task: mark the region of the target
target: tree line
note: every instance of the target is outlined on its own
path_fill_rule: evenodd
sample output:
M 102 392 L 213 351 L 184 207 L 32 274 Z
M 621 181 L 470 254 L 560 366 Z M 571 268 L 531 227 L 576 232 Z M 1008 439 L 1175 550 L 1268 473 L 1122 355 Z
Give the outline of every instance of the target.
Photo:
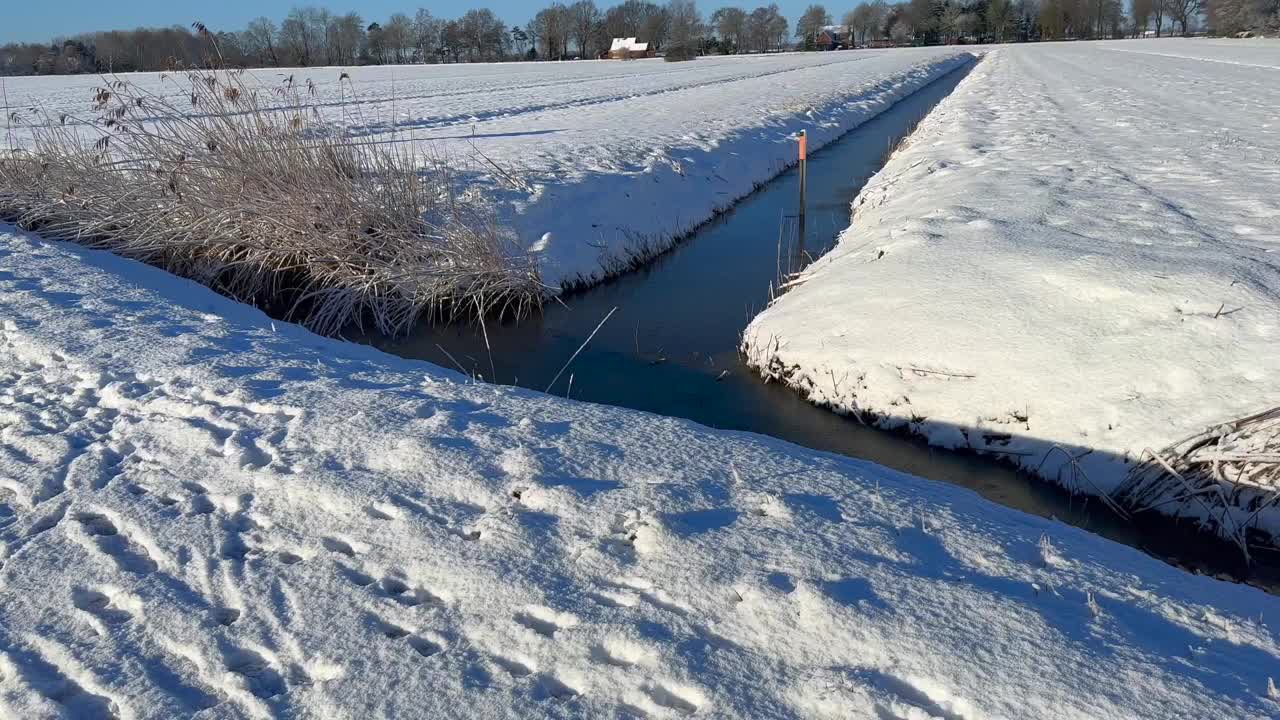
M 1127 10 L 1120 0 L 916 0 L 864 2 L 837 18 L 822 5 L 810 5 L 793 26 L 774 3 L 754 8 L 723 7 L 704 17 L 693 0 L 669 0 L 663 6 L 649 0 L 629 0 L 603 10 L 592 0 L 578 0 L 570 4 L 558 2 L 542 9 L 525 25 L 508 25 L 489 9 L 477 9 L 448 20 L 423 9 L 371 22 L 356 12 L 338 14 L 317 6 L 294 7 L 281 21 L 259 16 L 240 31 L 209 31 L 216 45 L 217 58 L 207 37 L 186 27 L 101 31 L 54 39 L 48 43 L 11 43 L 0 47 L 0 75 L 30 75 L 146 71 L 203 66 L 212 62 L 241 67 L 483 62 L 505 60 L 554 60 L 604 57 L 613 38 L 636 37 L 667 56 L 690 57 L 700 54 L 759 53 L 793 49 L 812 50 L 877 45 L 1087 39 L 1190 31 L 1201 15 L 1225 33 L 1280 28 L 1280 0 L 1130 0 Z

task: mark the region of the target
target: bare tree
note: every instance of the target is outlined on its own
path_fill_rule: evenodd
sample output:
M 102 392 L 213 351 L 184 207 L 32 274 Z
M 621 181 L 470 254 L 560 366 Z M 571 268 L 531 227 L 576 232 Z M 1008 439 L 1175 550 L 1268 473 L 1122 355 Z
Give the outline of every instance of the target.
M 831 25 L 831 16 L 824 6 L 815 4 L 808 7 L 796 23 L 796 37 L 802 38 L 807 49 L 812 49 L 816 47 L 818 37 L 826 26 Z
M 942 37 L 945 44 L 952 44 L 958 36 L 960 29 L 963 12 L 959 5 L 954 3 L 946 5 L 939 20 Z
M 1151 17 L 1153 21 L 1156 34 L 1157 37 L 1161 37 L 1165 20 L 1168 14 L 1168 9 L 1169 0 L 1153 0 Z
M 412 29 L 415 58 L 422 62 L 432 62 L 440 45 L 440 38 L 443 22 L 433 16 L 428 10 L 419 8 L 416 13 Z
M 856 8 L 845 13 L 842 19 L 841 23 L 847 44 L 850 49 L 856 47 L 856 35 L 859 28 L 859 20 Z
M 669 0 L 666 10 L 668 29 L 666 56 L 668 60 L 692 59 L 697 56 L 705 30 L 700 13 L 697 8 L 695 0 Z
M 1204 10 L 1203 0 L 1165 0 L 1171 20 L 1181 26 L 1181 32 L 1184 36 L 1189 34 L 1191 24 Z
M 440 37 L 440 46 L 436 53 L 442 58 L 446 58 L 452 62 L 457 63 L 462 61 L 462 55 L 468 46 L 468 38 L 462 23 L 456 20 L 452 20 L 442 23 Z
M 316 7 L 308 6 L 292 9 L 282 23 L 280 29 L 280 46 L 285 49 L 290 61 L 302 66 L 312 65 L 325 55 L 325 39 L 328 22 L 329 13 Z
M 328 43 L 331 59 L 335 64 L 346 65 L 355 62 L 363 41 L 365 32 L 363 21 L 357 13 L 351 12 L 344 15 L 331 18 L 328 33 Z
M 276 45 L 277 29 L 275 23 L 267 17 L 260 17 L 250 22 L 242 34 L 243 38 L 242 43 L 247 52 L 257 56 L 264 62 L 269 61 L 271 65 L 276 66 L 280 64 L 276 51 Z
M 759 52 L 767 52 L 776 48 L 780 48 L 785 44 L 789 25 L 787 19 L 781 15 L 778 5 L 774 3 L 767 6 L 758 7 L 749 15 L 747 23 L 747 33 L 751 40 L 752 49 Z
M 989 0 L 985 12 L 986 25 L 993 38 L 996 42 L 1002 42 L 1006 40 L 1011 29 L 1014 19 L 1014 9 L 1009 0 Z
M 505 26 L 490 9 L 483 8 L 478 10 L 470 10 L 461 18 L 460 23 L 466 49 L 470 60 L 496 60 L 505 57 L 508 40 Z
M 599 44 L 598 40 L 602 19 L 601 12 L 592 0 L 579 0 L 568 7 L 568 17 L 573 38 L 579 48 L 579 55 L 583 58 L 588 58 L 594 56 L 594 50 Z
M 666 8 L 649 4 L 650 11 L 644 21 L 639 35 L 646 39 L 655 50 L 660 50 L 666 45 L 669 31 L 669 16 Z
M 530 35 L 541 50 L 543 57 L 550 59 L 563 59 L 566 55 L 571 29 L 570 15 L 568 7 L 561 3 L 556 3 L 539 12 L 530 23 Z
M 412 49 L 415 43 L 413 23 L 405 13 L 394 13 L 383 27 L 383 36 L 386 49 L 395 64 L 404 64 L 412 54 Z
M 723 46 L 727 44 L 731 45 L 733 52 L 739 52 L 746 49 L 748 43 L 747 34 L 748 15 L 744 10 L 734 7 L 727 7 L 716 10 L 711 17 L 711 23 Z
M 1208 0 L 1206 6 L 1207 19 L 1210 27 L 1214 32 L 1222 34 L 1234 34 L 1247 31 L 1270 32 L 1280 32 L 1280 0 Z

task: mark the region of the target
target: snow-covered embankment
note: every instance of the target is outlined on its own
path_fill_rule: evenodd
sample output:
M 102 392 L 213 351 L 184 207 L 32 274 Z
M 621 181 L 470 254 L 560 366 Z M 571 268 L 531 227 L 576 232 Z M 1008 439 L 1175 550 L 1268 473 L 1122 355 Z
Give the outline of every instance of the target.
M 995 452 L 1085 493 L 1111 492 L 1145 448 L 1159 449 L 1202 428 L 1280 403 L 1280 87 L 1273 69 L 1208 60 L 1219 47 L 1176 41 L 1018 46 L 994 50 L 924 122 L 855 201 L 855 218 L 836 249 L 813 265 L 744 332 L 743 352 L 765 376 L 792 384 L 817 403 L 874 416 L 879 424 L 920 433 L 937 445 Z M 1265 529 L 1280 530 L 1280 515 L 1259 518 Z M 1205 57 L 1170 57 L 1172 51 L 1195 52 Z
M 974 61 L 973 54 L 952 49 L 924 48 L 891 53 L 870 51 L 833 54 L 821 66 L 770 68 L 794 61 L 795 56 L 734 59 L 742 68 L 756 67 L 754 76 L 668 92 L 658 97 L 637 97 L 596 110 L 574 109 L 572 118 L 530 118 L 538 128 L 549 122 L 571 125 L 573 135 L 589 138 L 581 147 L 567 146 L 556 140 L 553 170 L 545 169 L 547 160 L 512 159 L 532 191 L 501 194 L 510 209 L 505 217 L 522 238 L 533 241 L 544 281 L 551 285 L 591 283 L 626 270 L 662 251 L 797 162 L 796 133 L 805 130 L 811 151 L 823 147 L 933 81 Z
M 966 491 L 758 436 L 709 430 L 687 422 L 467 381 L 452 372 L 315 336 L 137 262 L 14 233 L 0 228 L 0 716 L 22 718 L 324 717 L 539 718 L 653 717 L 746 718 L 1264 718 L 1280 710 L 1267 688 L 1280 663 L 1279 600 L 1252 588 L 1196 577 L 1088 533 L 993 505 Z

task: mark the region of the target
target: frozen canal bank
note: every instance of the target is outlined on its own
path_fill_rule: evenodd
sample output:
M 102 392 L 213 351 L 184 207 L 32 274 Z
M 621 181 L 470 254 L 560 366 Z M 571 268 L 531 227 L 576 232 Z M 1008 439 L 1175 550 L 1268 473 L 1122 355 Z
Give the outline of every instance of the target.
M 832 252 L 808 268 L 789 292 L 753 321 L 744 335 L 743 352 L 766 376 L 792 384 L 817 403 L 876 415 L 880 424 L 918 431 L 938 445 L 996 452 L 1085 493 L 1111 492 L 1146 448 L 1157 450 L 1200 429 L 1276 405 L 1280 395 L 1280 238 L 1276 230 L 1280 209 L 1280 89 L 1273 69 L 1235 62 L 1230 46 L 1176 41 L 1014 46 L 993 51 L 928 119 L 856 200 L 852 225 Z M 1253 520 L 1275 531 L 1277 519 L 1264 513 Z M 1271 44 L 1259 47 L 1280 58 L 1280 44 Z

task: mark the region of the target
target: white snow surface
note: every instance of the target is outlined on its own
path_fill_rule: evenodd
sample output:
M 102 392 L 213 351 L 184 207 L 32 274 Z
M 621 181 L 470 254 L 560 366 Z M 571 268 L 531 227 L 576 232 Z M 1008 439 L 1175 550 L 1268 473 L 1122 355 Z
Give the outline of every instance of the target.
M 1084 493 L 1110 492 L 1146 448 L 1157 450 L 1200 430 L 1280 403 L 1280 74 L 1280 43 L 1223 43 L 1177 40 L 1011 46 L 993 50 L 925 121 L 854 202 L 854 220 L 836 248 L 794 281 L 794 287 L 752 322 L 743 337 L 752 364 L 802 390 L 816 403 L 879 414 L 884 425 L 910 428 L 942 446 L 991 450 Z M 1275 514 L 1261 519 L 1264 529 L 1280 530 Z M 1079 471 L 1068 466 L 1067 452 L 1079 457 Z
M 1082 531 L 994 505 L 969 492 L 759 436 L 710 430 L 688 422 L 478 383 L 430 365 L 315 336 L 137 262 L 0 228 L 0 718 L 458 717 L 565 718 L 1263 718 L 1280 712 L 1267 683 L 1280 674 L 1280 639 L 1268 623 L 1280 614 L 1280 601 L 1258 590 L 1192 575 Z
M 552 286 L 596 280 L 627 268 L 633 260 L 661 250 L 796 162 L 796 132 L 807 130 L 811 149 L 819 148 L 931 81 L 973 58 L 967 53 L 947 48 L 702 58 L 694 62 L 666 63 L 660 60 L 326 68 L 254 72 L 265 85 L 274 85 L 290 75 L 299 86 L 314 85 L 314 100 L 324 120 L 343 126 L 362 142 L 412 142 L 421 154 L 450 158 L 462 183 L 489 191 L 520 246 L 536 252 L 543 281 Z M 103 85 L 100 77 L 6 78 L 9 103 L 33 123 L 32 108 L 89 119 L 93 88 Z M 156 92 L 171 93 L 180 87 L 156 74 L 130 74 L 126 78 Z M 30 129 L 17 127 L 14 143 L 29 145 Z M 338 81 L 344 71 L 353 83 Z

